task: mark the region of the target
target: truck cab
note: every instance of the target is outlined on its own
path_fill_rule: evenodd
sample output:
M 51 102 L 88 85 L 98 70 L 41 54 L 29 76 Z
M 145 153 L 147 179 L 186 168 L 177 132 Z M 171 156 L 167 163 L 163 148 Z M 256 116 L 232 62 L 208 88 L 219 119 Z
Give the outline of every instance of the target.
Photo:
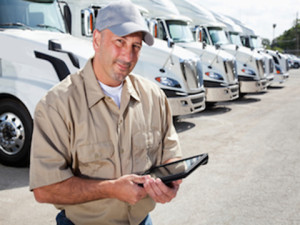
M 230 17 L 234 22 L 242 28 L 242 33 L 240 33 L 241 41 L 243 45 L 244 46 L 256 51 L 266 57 L 269 62 L 265 64 L 266 73 L 273 73 L 273 80 L 270 85 L 277 83 L 281 83 L 285 82 L 288 78 L 289 76 L 289 72 L 288 74 L 289 67 L 286 62 L 286 57 L 283 55 L 282 59 L 281 56 L 277 55 L 276 51 L 268 50 L 268 54 L 267 51 L 263 46 L 262 44 L 262 40 L 258 35 L 257 36 L 253 30 L 240 21 L 234 18 Z M 266 63 L 266 58 L 265 61 Z
M 286 82 L 289 77 L 289 72 L 288 57 L 285 55 L 277 51 L 267 49 L 263 49 L 261 50 L 273 57 L 274 63 L 275 61 L 275 69 L 274 82 L 281 83 L 279 84 Z
M 247 29 L 247 32 L 244 32 L 242 36 L 242 41 L 245 46 L 256 49 L 259 51 L 264 53 L 272 57 L 274 64 L 273 71 L 274 69 L 274 79 L 273 83 L 283 83 L 287 81 L 289 77 L 289 70 L 288 59 L 286 55 L 282 54 L 277 51 L 272 50 L 263 48 L 261 42 L 261 38 L 255 34 L 253 30 Z
M 40 1 L 20 0 L 0 0 L 0 108 L 0 162 L 7 165 L 16 166 L 28 165 L 33 123 L 33 116 L 36 104 L 46 93 L 51 88 L 62 80 L 71 73 L 75 72 L 84 65 L 88 58 L 93 55 L 93 51 L 92 44 L 88 41 L 76 38 L 67 33 L 68 28 L 61 12 L 58 2 L 55 0 Z

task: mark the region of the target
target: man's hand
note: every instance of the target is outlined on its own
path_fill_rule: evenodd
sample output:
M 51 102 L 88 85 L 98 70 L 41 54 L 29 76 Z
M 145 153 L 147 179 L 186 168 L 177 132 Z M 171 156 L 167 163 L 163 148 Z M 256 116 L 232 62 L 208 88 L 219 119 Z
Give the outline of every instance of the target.
M 165 203 L 169 202 L 174 198 L 175 198 L 178 191 L 179 187 L 182 182 L 182 180 L 179 180 L 172 182 L 170 186 L 165 185 L 159 178 L 154 180 L 155 179 L 149 178 L 144 184 L 144 188 L 145 190 L 153 200 L 159 203 Z
M 130 204 L 134 205 L 135 204 L 140 200 L 146 197 L 147 193 L 144 188 L 143 188 L 137 184 L 143 184 L 150 178 L 147 176 L 129 175 L 125 175 L 114 181 L 113 191 L 114 193 L 114 197 L 122 201 L 127 202 Z

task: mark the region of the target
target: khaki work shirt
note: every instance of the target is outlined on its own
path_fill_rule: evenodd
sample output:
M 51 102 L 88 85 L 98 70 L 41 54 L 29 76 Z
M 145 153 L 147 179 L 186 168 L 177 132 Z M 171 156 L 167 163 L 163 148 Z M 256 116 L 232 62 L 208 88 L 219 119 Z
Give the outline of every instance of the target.
M 116 179 L 123 175 L 144 172 L 154 165 L 158 165 L 169 159 L 182 156 L 177 134 L 173 126 L 171 112 L 165 95 L 157 85 L 142 77 L 133 75 L 129 75 L 124 82 L 120 109 L 110 97 L 104 95 L 93 71 L 91 58 L 84 68 L 77 73 L 69 76 L 51 90 L 37 105 L 34 120 L 34 128 L 31 155 L 30 178 L 30 189 L 52 184 L 63 181 L 73 176 L 101 179 Z M 133 205 L 114 199 L 106 199 L 73 205 L 55 205 L 60 209 L 65 209 L 67 217 L 76 224 L 139 224 L 155 206 L 154 200 L 148 197 Z

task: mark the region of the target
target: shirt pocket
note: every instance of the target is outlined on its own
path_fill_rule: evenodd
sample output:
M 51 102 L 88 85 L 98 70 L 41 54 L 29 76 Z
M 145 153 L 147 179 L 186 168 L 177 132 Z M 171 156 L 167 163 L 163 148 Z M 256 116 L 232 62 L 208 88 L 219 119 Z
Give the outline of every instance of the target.
M 93 144 L 79 146 L 77 149 L 77 158 L 79 173 L 84 176 L 92 178 L 108 179 L 112 179 L 116 177 L 116 170 L 114 156 L 114 147 L 111 141 L 102 142 Z
M 157 130 L 153 129 L 153 130 L 145 132 L 139 132 L 135 134 L 132 136 L 133 166 L 133 172 L 143 172 L 149 169 L 152 165 L 156 165 L 161 159 L 161 132 Z

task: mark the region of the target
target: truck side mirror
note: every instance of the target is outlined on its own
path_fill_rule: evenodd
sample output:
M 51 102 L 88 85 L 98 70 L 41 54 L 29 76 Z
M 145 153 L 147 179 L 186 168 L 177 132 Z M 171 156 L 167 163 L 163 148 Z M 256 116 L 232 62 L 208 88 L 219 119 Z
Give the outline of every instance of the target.
M 168 37 L 167 40 L 168 47 L 171 48 L 174 46 L 174 42 L 172 38 Z
M 203 42 L 203 28 L 202 28 L 198 26 L 194 28 L 195 36 L 195 41 L 198 42 Z
M 59 1 L 59 6 L 61 10 L 61 12 L 63 16 L 64 22 L 66 27 L 66 31 L 71 34 L 72 30 L 71 31 L 72 24 L 72 20 L 71 11 L 68 5 L 65 1 Z
M 67 30 L 71 35 L 72 29 L 72 19 L 71 19 L 72 17 L 70 8 L 66 3 L 63 8 L 65 21 L 67 29 Z
M 151 19 L 149 22 L 149 28 L 150 32 L 153 36 L 153 37 L 157 38 L 158 36 L 158 30 L 157 21 L 155 19 Z
M 86 8 L 86 9 L 81 10 L 81 28 L 82 34 L 83 36 L 92 37 L 94 28 L 95 26 L 95 14 L 94 9 L 90 8 Z

